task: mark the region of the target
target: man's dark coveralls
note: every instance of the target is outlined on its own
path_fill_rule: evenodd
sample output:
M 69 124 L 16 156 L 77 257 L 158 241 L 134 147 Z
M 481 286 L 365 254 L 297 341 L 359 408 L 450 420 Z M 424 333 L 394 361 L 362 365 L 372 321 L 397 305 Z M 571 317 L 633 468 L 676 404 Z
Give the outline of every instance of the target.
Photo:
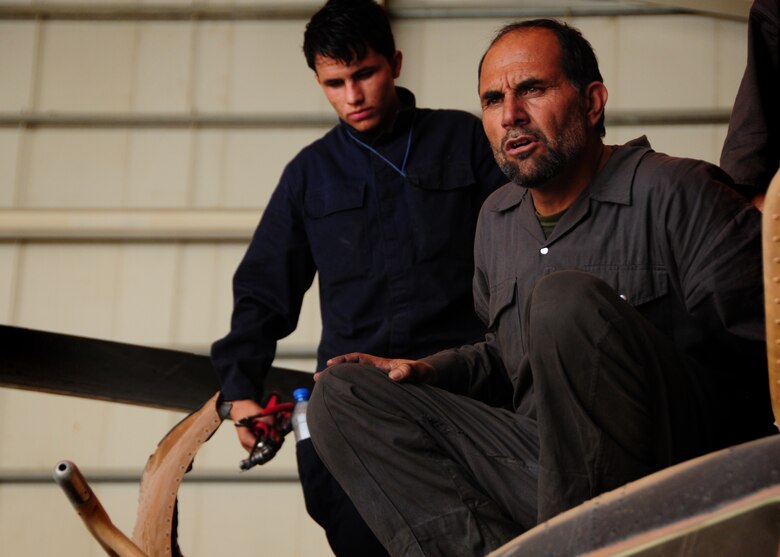
M 323 329 L 317 353 L 319 370 L 330 357 L 359 350 L 417 358 L 450 346 L 482 338 L 486 329 L 474 312 L 471 285 L 473 273 L 473 238 L 479 209 L 489 194 L 507 182 L 494 160 L 479 119 L 463 111 L 416 109 L 412 93 L 397 87 L 402 107 L 391 130 L 376 137 L 356 131 L 343 122 L 299 153 L 286 168 L 234 278 L 234 307 L 230 333 L 211 348 L 226 400 L 262 399 L 264 378 L 275 354 L 276 342 L 296 329 L 303 297 L 317 272 Z M 326 529 L 330 543 L 338 555 L 365 554 L 373 538 L 337 484 L 332 479 L 307 440 L 298 446 L 299 469 L 310 514 Z
M 335 366 L 319 378 L 309 408 L 314 446 L 392 555 L 479 555 L 495 548 L 537 523 L 600 493 L 657 470 L 697 455 L 773 432 L 765 356 L 759 212 L 728 187 L 728 176 L 711 164 L 654 153 L 643 138 L 617 148 L 605 166 L 545 239 L 527 189 L 509 183 L 490 197 L 483 207 L 476 235 L 474 292 L 477 312 L 490 328 L 484 342 L 442 352 L 425 359 L 440 374 L 436 386 L 393 382 L 375 368 L 354 364 Z M 501 402 L 501 392 L 511 396 L 513 411 L 489 405 Z

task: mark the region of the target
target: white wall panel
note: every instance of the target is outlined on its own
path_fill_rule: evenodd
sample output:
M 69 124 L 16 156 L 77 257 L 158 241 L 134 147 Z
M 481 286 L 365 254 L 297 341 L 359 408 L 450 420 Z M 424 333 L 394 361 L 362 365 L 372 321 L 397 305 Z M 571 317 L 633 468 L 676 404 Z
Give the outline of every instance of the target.
M 192 199 L 194 207 L 224 207 L 224 203 L 227 178 L 227 154 L 228 136 L 231 132 L 224 130 L 211 130 L 205 129 L 194 135 L 193 141 L 194 156 L 192 176 Z
M 68 208 L 121 207 L 124 199 L 124 190 L 127 177 L 129 146 L 129 131 L 121 129 L 40 129 L 27 132 L 21 162 L 18 196 L 22 207 L 61 207 Z
M 264 207 L 279 181 L 283 168 L 295 154 L 306 145 L 320 136 L 323 130 L 311 129 L 295 130 L 270 129 L 266 130 L 235 130 L 225 136 L 226 144 L 223 152 L 226 159 L 225 172 L 223 207 Z M 199 190 L 200 192 L 205 184 L 201 184 Z
M 17 174 L 19 166 L 20 145 L 24 138 L 22 129 L 0 129 L 0 208 L 13 207 L 16 203 Z
M 19 255 L 22 248 L 20 244 L 9 242 L 0 243 L 0 323 L 11 323 L 16 302 L 15 297 L 17 289 Z
M 16 111 L 29 109 L 32 88 L 35 50 L 36 22 L 0 21 L 0 85 L 0 111 Z
M 714 164 L 718 164 L 723 140 L 725 136 L 725 126 L 713 125 L 701 125 L 695 126 L 682 126 L 667 127 L 655 126 L 629 126 L 608 128 L 605 142 L 609 144 L 619 144 L 643 135 L 646 135 L 654 150 L 676 156 L 694 158 L 708 161 Z
M 0 552 L 4 555 L 42 556 L 47 555 L 90 557 L 105 557 L 106 553 L 90 535 L 64 495 L 52 482 L 52 486 L 0 484 Z M 134 523 L 138 489 L 133 485 L 100 485 L 98 497 L 108 511 L 113 522 L 129 535 Z
M 223 337 L 229 331 L 231 314 L 233 305 L 232 288 L 232 277 L 238 265 L 246 250 L 246 244 L 225 244 L 220 246 L 216 254 L 214 270 L 216 274 L 215 279 L 215 301 L 216 313 L 213 323 L 216 333 L 211 340 Z
M 16 298 L 18 304 L 16 325 L 107 339 L 113 338 L 115 303 L 120 294 L 117 290 L 122 251 L 109 244 L 28 244 L 21 256 Z
M 120 206 L 139 208 L 170 208 L 191 206 L 191 192 L 194 131 L 185 129 L 164 130 L 140 129 L 128 133 L 128 169 L 126 177 L 118 176 L 113 181 L 113 185 L 123 187 L 123 198 Z
M 70 111 L 86 113 L 126 112 L 131 109 L 138 52 L 139 24 L 134 22 L 53 22 L 45 24 L 43 32 L 40 77 L 37 108 L 44 111 Z
M 219 245 L 184 244 L 178 248 L 179 254 L 179 266 L 176 284 L 170 298 L 175 301 L 175 311 L 172 329 L 172 341 L 174 345 L 189 346 L 201 345 L 205 348 L 209 343 L 227 330 L 224 323 L 217 323 L 218 306 L 216 301 L 223 298 L 216 293 L 230 288 L 229 283 L 216 282 L 223 274 L 217 268 Z
M 118 207 L 264 207 L 277 184 L 285 165 L 300 149 L 320 136 L 325 129 L 310 129 L 273 129 L 216 131 L 204 130 L 41 129 L 27 132 L 25 139 L 26 151 L 22 154 L 18 180 L 14 178 L 16 151 L 20 136 L 17 132 L 0 133 L 0 147 L 6 147 L 1 158 L 9 160 L 9 168 L 0 169 L 0 175 L 9 175 L 0 188 L 0 201 L 11 207 L 15 195 L 19 197 L 21 207 L 57 207 L 71 208 Z M 19 181 L 19 193 L 14 195 L 13 181 Z
M 132 343 L 152 345 L 165 345 L 171 343 L 174 306 L 180 278 L 178 272 L 180 248 L 175 245 L 165 244 L 142 243 L 125 245 L 118 249 L 120 256 L 116 273 L 113 326 L 111 333 L 112 338 Z
M 700 17 L 625 17 L 620 19 L 617 79 L 619 94 L 611 103 L 614 108 L 647 110 L 658 109 L 699 109 L 716 107 L 715 49 L 715 24 L 712 19 Z
M 259 554 L 298 557 L 313 557 L 331 555 L 317 526 L 305 514 L 303 498 L 298 485 L 255 485 L 233 484 L 224 485 L 217 489 L 203 489 L 185 485 L 181 488 L 182 524 L 180 539 L 184 551 L 193 557 L 215 555 Z M 188 509 L 197 509 L 197 515 L 190 517 Z M 188 507 L 187 501 L 198 502 Z
M 234 72 L 235 37 L 236 33 L 235 26 L 225 22 L 204 22 L 196 27 L 195 52 L 197 63 L 195 67 L 192 86 L 195 106 L 201 111 L 222 113 L 230 111 L 231 105 L 230 93 L 231 89 L 231 77 Z
M 191 83 L 193 26 L 189 21 L 167 23 L 147 23 L 140 27 L 138 33 L 138 45 L 137 66 L 134 84 L 133 108 L 139 112 L 178 112 L 191 110 Z
M 231 292 L 231 278 L 240 258 L 244 252 L 246 245 L 233 245 L 228 253 L 222 246 L 195 244 L 184 244 L 179 249 L 180 267 L 176 273 L 177 279 L 171 298 L 176 300 L 171 341 L 173 345 L 208 348 L 211 342 L 225 335 L 229 328 L 229 312 L 232 307 Z M 316 278 L 314 284 L 305 297 L 299 327 L 293 334 L 282 342 L 282 347 L 298 349 L 314 346 L 319 341 L 320 331 L 318 286 Z M 307 370 L 313 368 L 310 361 Z
M 235 49 L 231 63 L 229 108 L 234 112 L 289 113 L 322 113 L 327 107 L 311 70 L 307 67 L 301 50 L 304 21 L 271 21 L 265 22 L 239 22 L 234 25 L 234 35 Z
M 211 257 L 204 248 L 192 247 L 184 252 L 183 282 L 187 285 L 182 293 L 184 299 L 178 303 L 180 315 L 193 316 L 197 311 L 202 315 L 208 310 L 211 317 L 205 322 L 185 323 L 194 320 L 182 318 L 177 319 L 176 344 L 208 346 L 213 341 L 224 336 L 229 331 L 230 315 L 233 306 L 232 293 L 232 276 L 239 262 L 246 250 L 246 245 L 231 244 L 222 246 L 214 253 L 214 266 L 206 270 L 200 265 L 209 264 Z M 313 348 L 318 343 L 321 333 L 321 325 L 319 307 L 318 283 L 317 278 L 305 296 L 298 327 L 290 336 L 280 341 L 279 346 L 281 350 L 293 350 L 298 351 Z M 197 273 L 199 267 L 204 274 L 213 273 L 214 285 L 211 298 L 208 302 L 211 306 L 211 310 L 205 308 L 197 294 L 203 291 L 203 284 L 191 284 L 187 278 L 192 272 Z M 314 360 L 304 359 L 294 362 L 283 360 L 277 360 L 274 365 L 314 372 L 315 364 Z M 188 301 L 200 300 L 202 305 L 185 308 L 190 305 Z M 209 277 L 198 281 L 213 279 Z
M 580 29 L 583 35 L 591 44 L 597 56 L 601 73 L 609 93 L 608 108 L 615 108 L 613 97 L 617 98 L 619 91 L 617 75 L 618 69 L 620 44 L 619 39 L 620 18 L 602 17 L 583 17 L 567 19 L 568 23 Z
M 149 456 L 167 431 L 181 418 L 183 414 L 148 408 L 34 392 L 0 389 L 0 427 L 3 443 L 0 471 L 51 471 L 59 460 L 66 459 L 72 460 L 83 470 L 108 470 L 141 474 Z M 29 416 L 36 416 L 39 425 L 32 427 Z
M 405 55 L 399 84 L 409 87 L 416 94 L 418 106 L 436 108 L 456 108 L 478 113 L 480 108 L 477 86 L 477 70 L 479 61 L 495 31 L 506 22 L 499 20 L 448 20 L 412 20 L 397 22 L 394 27 L 398 49 Z

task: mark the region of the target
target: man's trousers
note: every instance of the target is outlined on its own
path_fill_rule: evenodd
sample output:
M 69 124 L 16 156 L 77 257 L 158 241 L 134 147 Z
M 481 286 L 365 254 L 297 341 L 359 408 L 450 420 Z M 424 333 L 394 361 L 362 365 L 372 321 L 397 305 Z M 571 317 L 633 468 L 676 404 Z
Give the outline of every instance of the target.
M 309 424 L 315 448 L 391 556 L 443 555 L 483 555 L 540 522 L 603 492 L 667 466 L 716 448 L 714 427 L 706 420 L 712 408 L 703 371 L 676 351 L 672 343 L 602 281 L 584 273 L 569 271 L 552 274 L 539 281 L 526 305 L 523 328 L 526 334 L 527 362 L 532 371 L 535 411 L 524 416 L 428 385 L 393 382 L 376 368 L 354 364 L 335 366 L 320 377 L 309 405 Z

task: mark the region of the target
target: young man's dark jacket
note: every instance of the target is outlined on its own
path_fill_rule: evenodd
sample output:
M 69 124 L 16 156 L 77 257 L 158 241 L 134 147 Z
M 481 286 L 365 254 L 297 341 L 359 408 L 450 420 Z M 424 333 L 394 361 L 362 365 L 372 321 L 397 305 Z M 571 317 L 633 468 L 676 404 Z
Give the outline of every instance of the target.
M 212 346 L 212 358 L 227 400 L 262 399 L 264 377 L 273 360 L 277 341 L 295 331 L 304 295 L 318 273 L 322 328 L 316 361 L 321 370 L 329 357 L 355 351 L 414 358 L 482 337 L 486 329 L 475 314 L 472 295 L 473 239 L 478 213 L 485 198 L 507 181 L 496 165 L 479 119 L 465 111 L 417 109 L 411 92 L 397 88 L 402 108 L 389 130 L 378 133 L 359 133 L 343 122 L 303 150 L 286 167 L 234 278 L 234 307 L 230 333 Z M 297 445 L 298 465 L 308 512 L 324 528 L 333 552 L 341 557 L 382 555 L 384 551 L 337 483 L 332 479 L 308 440 Z
M 212 356 L 226 399 L 261 398 L 264 377 L 275 355 L 276 341 L 295 331 L 304 294 L 318 273 L 323 332 L 318 349 L 318 369 L 329 357 L 356 351 L 399 357 L 415 358 L 481 337 L 485 328 L 474 312 L 472 292 L 474 230 L 482 201 L 507 180 L 496 166 L 479 120 L 465 111 L 416 109 L 411 92 L 398 88 L 403 107 L 390 130 L 375 137 L 357 132 L 343 122 L 303 150 L 286 167 L 234 278 L 234 307 L 230 334 L 213 345 Z

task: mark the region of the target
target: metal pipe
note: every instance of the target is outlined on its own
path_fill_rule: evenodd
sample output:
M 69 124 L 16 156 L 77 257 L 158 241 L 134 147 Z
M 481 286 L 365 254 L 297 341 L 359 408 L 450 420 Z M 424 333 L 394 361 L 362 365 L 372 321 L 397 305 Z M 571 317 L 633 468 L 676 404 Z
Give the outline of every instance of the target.
M 289 114 L 243 114 L 227 115 L 205 114 L 95 114 L 21 113 L 0 113 L 0 127 L 11 128 L 63 128 L 184 129 L 272 129 L 328 128 L 336 124 L 337 120 L 330 114 L 311 115 Z M 658 126 L 727 124 L 730 116 L 730 108 L 710 109 L 622 110 L 606 110 L 606 122 L 607 126 L 630 126 L 639 125 Z
M 87 240 L 100 241 L 132 240 L 139 241 L 248 241 L 258 222 L 262 208 L 248 209 L 0 209 L 0 240 L 73 241 Z
M 98 5 L 90 4 L 37 4 L 29 5 L 16 3 L 0 5 L 0 19 L 36 20 L 127 21 L 204 21 L 267 20 L 307 20 L 322 4 L 265 6 L 261 5 L 243 5 L 235 6 L 159 4 L 151 5 L 122 3 Z M 733 13 L 709 9 L 704 6 L 685 8 L 667 5 L 657 6 L 632 4 L 596 6 L 580 5 L 545 7 L 529 7 L 505 5 L 483 5 L 471 7 L 460 5 L 416 6 L 396 7 L 394 3 L 388 7 L 389 18 L 397 20 L 442 19 L 503 19 L 507 18 L 516 19 L 536 17 L 600 17 L 646 15 L 676 15 L 702 13 L 713 16 L 744 20 Z
M 120 128 L 185 129 L 189 128 L 202 129 L 223 129 L 330 128 L 338 122 L 332 114 L 234 114 L 227 115 L 195 113 L 137 114 L 121 113 L 101 114 L 79 113 L 40 113 L 20 112 L 18 113 L 0 113 L 0 127 L 11 128 L 23 127 L 28 128 Z
M 113 524 L 96 496 L 75 464 L 66 460 L 58 463 L 55 467 L 53 473 L 54 479 L 66 494 L 73 506 L 92 535 L 109 555 L 120 557 L 149 557 L 142 551 Z

